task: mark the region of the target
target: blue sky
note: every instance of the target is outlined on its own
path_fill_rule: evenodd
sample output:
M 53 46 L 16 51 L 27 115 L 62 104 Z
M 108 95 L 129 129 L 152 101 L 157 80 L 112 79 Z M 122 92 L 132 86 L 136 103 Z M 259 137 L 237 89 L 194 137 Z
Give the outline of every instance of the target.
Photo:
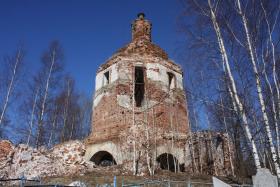
M 41 54 L 48 46 L 50 42 L 55 39 L 59 40 L 64 49 L 65 61 L 65 69 L 75 78 L 78 89 L 89 96 L 93 93 L 95 74 L 98 66 L 103 63 L 119 48 L 123 46 L 131 40 L 131 35 L 130 24 L 136 17 L 137 13 L 144 12 L 153 25 L 152 32 L 152 37 L 153 41 L 162 47 L 169 55 L 171 59 L 177 60 L 176 52 L 177 44 L 179 39 L 178 34 L 177 19 L 180 13 L 180 3 L 176 0 L 73 0 L 0 0 L 0 57 L 14 52 L 18 43 L 23 42 L 27 51 L 25 63 L 30 73 L 39 68 Z

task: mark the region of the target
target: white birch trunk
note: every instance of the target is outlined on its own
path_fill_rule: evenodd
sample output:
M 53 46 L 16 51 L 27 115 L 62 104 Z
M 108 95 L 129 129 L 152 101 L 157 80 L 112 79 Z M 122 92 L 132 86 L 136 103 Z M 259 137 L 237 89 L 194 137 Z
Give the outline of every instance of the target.
M 57 117 L 57 113 L 55 111 L 55 115 L 52 123 L 52 128 L 49 139 L 48 143 L 48 147 L 52 146 L 51 145 L 51 142 L 53 138 L 53 134 L 56 124 Z
M 48 95 L 50 79 L 52 74 L 53 68 L 55 61 L 56 52 L 55 49 L 52 51 L 50 70 L 49 68 L 48 76 L 46 82 L 46 84 L 44 94 L 42 105 L 42 107 L 39 120 L 38 127 L 37 137 L 36 142 L 36 146 L 40 145 L 39 144 L 39 139 L 41 135 L 41 131 L 40 133 L 43 124 L 43 120 L 45 112 L 46 103 Z
M 280 118 L 280 93 L 278 83 L 277 84 L 278 77 L 276 73 L 276 63 L 275 52 L 275 48 L 274 43 L 272 37 L 273 31 L 278 20 L 279 13 L 279 9 L 278 9 L 276 18 L 274 23 L 271 29 L 271 25 L 269 22 L 267 15 L 267 13 L 263 5 L 262 1 L 261 0 L 261 4 L 264 14 L 265 20 L 267 25 L 268 35 L 268 40 L 271 47 L 272 60 L 273 64 L 273 80 L 277 96 L 277 99 L 278 115 Z M 279 127 L 277 123 L 276 129 L 277 143 L 278 156 L 280 159 L 280 142 Z M 275 105 L 274 103 L 274 108 L 276 108 Z
M 266 137 L 265 134 L 261 133 L 259 138 L 260 144 L 259 152 L 260 158 L 261 159 L 263 163 L 265 163 L 265 157 L 261 156 L 264 154 L 265 155 L 267 151 L 266 144 L 265 139 L 266 141 Z M 253 128 L 260 129 L 260 126 L 256 116 L 257 116 L 255 111 L 252 116 L 253 120 L 253 124 L 256 126 Z M 264 167 L 266 167 L 265 164 L 264 165 Z
M 264 71 L 265 79 L 267 86 L 268 86 L 271 97 L 272 109 L 273 117 L 275 125 L 276 137 L 276 141 L 278 153 L 278 157 L 280 156 L 279 153 L 279 126 L 277 117 L 276 108 L 274 100 L 274 97 L 273 90 L 268 78 L 265 67 L 264 66 Z
M 277 157 L 275 149 L 273 142 L 272 135 L 269 124 L 268 118 L 264 101 L 262 89 L 259 75 L 253 50 L 253 47 L 251 37 L 249 33 L 249 31 L 246 17 L 241 8 L 240 0 L 236 0 L 237 4 L 238 11 L 242 19 L 243 25 L 245 30 L 247 43 L 248 45 L 250 57 L 250 60 L 252 64 L 254 73 L 255 74 L 255 78 L 257 90 L 258 95 L 264 122 L 266 133 L 270 146 L 270 148 L 274 164 L 277 173 L 278 179 L 280 176 L 280 169 L 277 161 Z
M 61 134 L 61 141 L 62 143 L 65 139 L 65 131 L 66 123 L 68 115 L 68 111 L 70 96 L 70 82 L 71 81 L 67 80 L 67 97 L 64 99 L 66 99 L 64 107 L 63 116 L 63 126 Z
M 13 67 L 12 76 L 8 86 L 8 88 L 5 98 L 0 117 L 0 125 L 2 124 L 7 108 L 10 100 L 10 96 L 11 96 L 17 74 L 18 69 L 20 62 L 21 64 L 22 58 L 21 60 L 22 56 L 22 52 L 20 48 L 17 52 L 14 66 Z
M 217 176 L 216 165 L 216 157 L 215 150 L 213 148 L 213 144 L 211 132 L 210 122 L 209 119 L 208 112 L 206 112 L 206 119 L 208 128 L 210 131 L 209 133 L 208 131 L 208 136 L 210 143 L 210 153 L 209 157 L 212 159 L 213 163 L 213 165 L 214 175 Z
M 190 136 L 189 143 L 189 148 L 192 159 L 193 163 L 192 161 L 193 167 L 193 172 L 196 173 L 198 172 L 198 168 L 196 162 L 194 154 L 194 150 L 195 150 L 193 145 L 192 130 L 191 125 L 189 121 L 187 121 L 189 130 L 188 133 L 189 131 L 189 138 Z M 189 119 L 189 112 L 187 109 L 187 116 Z
M 150 143 L 149 130 L 150 130 L 148 122 L 148 113 L 147 115 L 148 109 L 148 100 L 145 100 L 145 108 L 146 108 L 144 112 L 145 118 L 145 128 L 146 140 L 147 144 L 146 151 L 146 159 L 149 173 L 152 177 L 153 173 L 153 169 L 151 165 L 150 149 Z M 146 93 L 145 96 L 147 99 Z
M 225 48 L 224 43 L 219 26 L 216 19 L 216 16 L 213 10 L 210 0 L 208 0 L 208 2 L 211 14 L 211 19 L 217 38 L 219 46 L 219 48 L 222 58 L 223 63 L 225 68 L 225 72 L 228 76 L 229 80 L 231 93 L 238 108 L 238 110 L 244 126 L 246 137 L 247 135 L 249 145 L 251 145 L 253 155 L 256 168 L 258 169 L 261 168 L 259 157 L 256 145 L 249 128 L 248 123 L 247 117 L 246 115 L 242 104 L 237 93 L 237 89 L 236 86 L 235 81 L 231 72 L 231 68 L 230 67 L 229 62 Z
M 171 151 L 174 150 L 174 136 L 173 121 L 173 116 L 171 112 L 170 113 L 170 117 L 169 115 L 170 119 L 171 133 L 172 133 L 171 138 Z M 171 154 L 173 155 L 173 162 L 175 169 L 174 167 L 175 170 L 175 174 L 176 172 L 176 162 L 173 154 L 175 153 Z
M 176 126 L 175 131 L 176 135 L 175 133 L 175 141 L 179 141 L 180 143 L 180 137 L 178 129 L 179 124 L 178 120 L 179 118 L 177 113 L 175 113 L 174 116 L 176 121 L 175 126 Z M 176 161 L 177 167 L 177 172 L 181 172 L 180 163 L 179 161 L 180 153 L 178 153 L 178 149 L 175 149 L 175 153 L 176 153 L 175 157 L 177 158 L 177 163 Z M 177 100 L 176 102 L 178 103 L 179 102 L 177 98 L 176 100 Z M 175 109 L 178 110 L 178 108 Z
M 221 95 L 220 96 L 220 100 L 222 108 L 223 120 L 223 122 L 225 127 L 226 133 L 226 135 L 228 139 L 227 143 L 228 141 L 228 147 L 229 155 L 230 163 L 233 177 L 234 175 L 235 177 L 234 168 L 234 167 L 231 154 L 232 150 L 231 149 L 230 138 L 228 130 L 228 128 L 225 116 L 223 101 Z
M 202 155 L 200 151 L 202 150 L 200 140 L 200 138 L 197 132 L 196 133 L 195 141 L 196 141 L 198 145 L 197 146 L 199 147 L 198 152 L 199 155 L 198 160 L 199 168 L 198 168 L 200 173 L 202 173 Z M 196 131 L 198 131 L 198 124 L 196 116 L 196 111 L 193 109 L 195 123 L 196 127 Z M 194 154 L 193 155 L 194 157 Z
M 75 117 L 74 115 L 72 118 L 71 128 L 70 135 L 69 139 L 71 140 L 73 136 L 74 129 Z
M 194 149 L 192 134 L 190 124 L 189 126 L 189 137 L 190 135 L 189 145 L 190 153 L 192 158 L 193 168 L 194 166 L 193 171 L 195 173 L 199 172 L 198 171 L 198 169 L 195 158 L 194 153 L 195 147 Z M 189 122 L 187 123 L 191 124 Z
M 35 95 L 33 103 L 31 117 L 29 125 L 29 132 L 26 144 L 29 145 L 31 136 L 32 135 L 32 131 L 34 118 L 35 106 L 36 108 L 38 93 L 39 89 L 37 89 Z
M 155 165 L 157 154 L 157 133 L 155 117 L 154 107 L 152 107 L 153 124 L 153 128 L 154 140 L 154 147 L 153 145 L 154 149 L 154 153 L 153 154 L 154 156 L 152 166 L 153 164 L 153 175 L 155 171 Z
M 134 135 L 133 140 L 133 175 L 136 175 L 137 174 L 136 161 L 136 136 L 135 127 L 136 129 L 135 124 L 135 80 L 134 75 L 132 75 L 133 79 L 132 77 L 133 90 L 132 105 L 132 119 L 133 137 Z

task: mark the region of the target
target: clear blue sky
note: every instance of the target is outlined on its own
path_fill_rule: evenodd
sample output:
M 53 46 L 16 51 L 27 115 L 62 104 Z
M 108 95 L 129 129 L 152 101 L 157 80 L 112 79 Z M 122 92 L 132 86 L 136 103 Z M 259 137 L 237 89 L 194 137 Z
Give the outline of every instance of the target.
M 0 0 L 0 57 L 13 52 L 19 42 L 24 42 L 27 51 L 26 60 L 27 66 L 31 73 L 39 67 L 41 54 L 48 46 L 51 41 L 55 39 L 59 40 L 64 48 L 65 60 L 65 69 L 75 78 L 78 89 L 90 96 L 93 92 L 95 75 L 97 68 L 118 49 L 130 41 L 131 35 L 130 24 L 136 17 L 137 13 L 144 12 L 147 18 L 153 23 L 152 36 L 153 41 L 159 45 L 168 52 L 170 58 L 176 60 L 175 50 L 178 39 L 178 35 L 176 22 L 180 12 L 180 3 L 176 0 Z

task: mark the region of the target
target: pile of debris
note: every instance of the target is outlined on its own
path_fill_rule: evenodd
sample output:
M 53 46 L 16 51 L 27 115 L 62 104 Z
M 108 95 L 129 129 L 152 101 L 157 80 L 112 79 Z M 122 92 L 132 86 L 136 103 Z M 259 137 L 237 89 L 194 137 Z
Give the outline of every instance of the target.
M 80 141 L 70 141 L 63 144 L 58 145 L 49 150 L 43 147 L 38 148 L 38 149 L 22 144 L 15 146 L 10 142 L 6 140 L 2 140 L 0 143 L 0 179 L 14 178 L 18 178 L 23 175 L 29 179 L 38 177 L 55 176 L 61 176 L 70 175 L 78 173 L 83 173 L 92 169 L 94 166 L 92 162 L 88 162 L 84 160 L 85 148 L 84 144 Z

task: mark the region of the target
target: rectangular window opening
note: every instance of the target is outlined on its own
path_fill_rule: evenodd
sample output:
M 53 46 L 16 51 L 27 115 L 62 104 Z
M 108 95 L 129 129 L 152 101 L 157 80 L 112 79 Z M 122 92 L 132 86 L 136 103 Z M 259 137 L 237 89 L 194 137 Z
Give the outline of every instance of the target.
M 175 75 L 173 73 L 169 72 L 167 72 L 168 76 L 168 88 L 169 90 L 175 88 Z
M 104 73 L 103 82 L 104 87 L 105 85 L 109 84 L 110 76 L 109 71 L 108 71 Z
M 135 86 L 134 95 L 136 106 L 137 107 L 141 107 L 142 105 L 142 103 L 144 99 L 145 90 L 144 87 L 144 72 L 143 67 L 135 67 Z

